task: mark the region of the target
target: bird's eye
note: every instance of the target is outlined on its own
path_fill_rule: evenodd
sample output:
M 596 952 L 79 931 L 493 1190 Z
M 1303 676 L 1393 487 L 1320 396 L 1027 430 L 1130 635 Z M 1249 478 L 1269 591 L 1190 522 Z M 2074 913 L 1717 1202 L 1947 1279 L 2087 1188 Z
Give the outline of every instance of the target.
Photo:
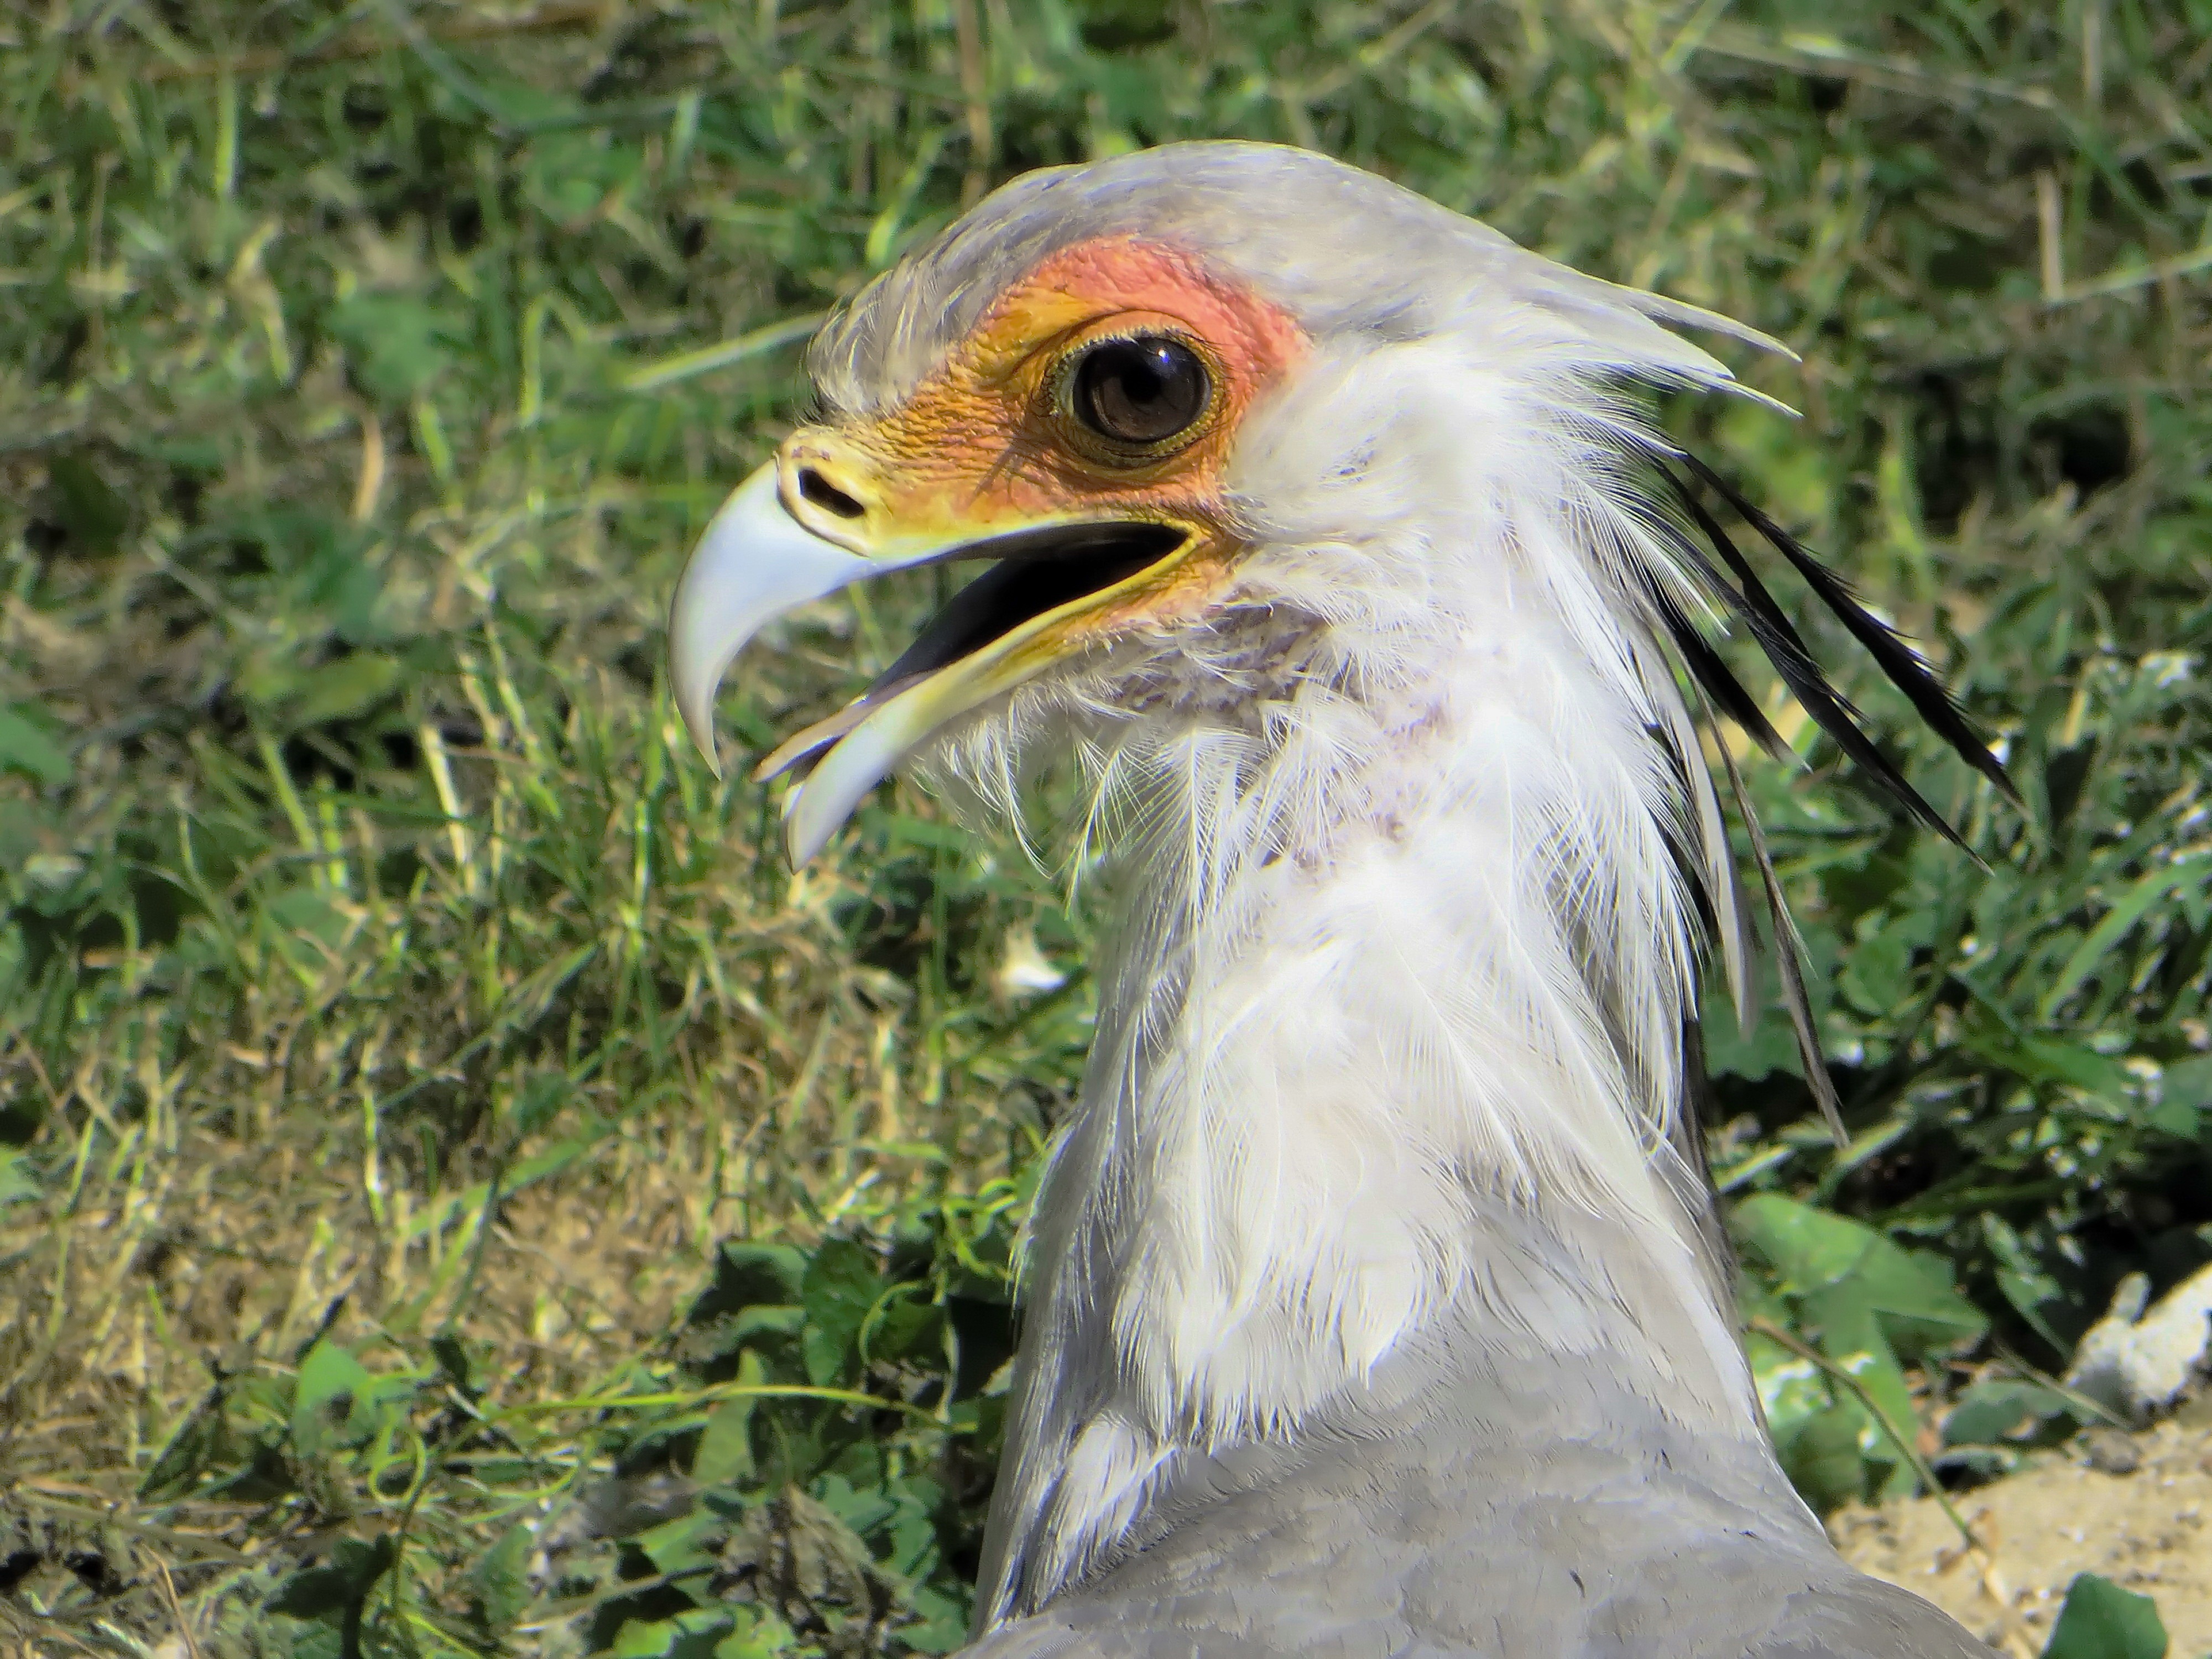
M 1118 444 L 1151 447 L 1188 431 L 1206 413 L 1211 396 L 1211 380 L 1203 361 L 1188 345 L 1166 337 L 1145 336 L 1100 342 L 1082 356 L 1074 369 L 1070 392 L 1073 414 L 1093 432 Z

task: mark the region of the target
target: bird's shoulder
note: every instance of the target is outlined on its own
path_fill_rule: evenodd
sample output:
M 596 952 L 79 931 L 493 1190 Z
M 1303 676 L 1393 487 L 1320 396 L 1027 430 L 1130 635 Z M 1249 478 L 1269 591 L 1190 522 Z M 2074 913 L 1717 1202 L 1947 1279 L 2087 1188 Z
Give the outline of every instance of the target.
M 1601 1376 L 1558 1376 L 1516 1410 L 1539 1420 L 1546 1409 L 1575 1418 L 1577 1383 L 1589 1394 L 1577 1434 L 1545 1434 L 1541 1455 L 1480 1428 L 1482 1413 L 1499 1410 L 1505 1385 L 1494 1380 L 1480 1402 L 1437 1388 L 1410 1391 L 1419 1407 L 1377 1432 L 1314 1435 L 1201 1459 L 1170 1479 L 1146 1523 L 1089 1579 L 986 1637 L 972 1652 L 987 1659 L 1248 1659 L 1293 1653 L 1323 1659 L 1992 1659 L 1990 1650 L 1924 1600 L 1849 1568 L 1759 1443 L 1731 1446 L 1660 1419 L 1635 1419 L 1633 1401 L 1612 1396 Z
M 1278 1659 L 1295 1653 L 1304 1659 L 1528 1659 L 1540 1651 L 1545 1659 L 1997 1659 L 1996 1653 L 1922 1598 L 1881 1581 L 1863 1578 L 1809 1586 L 1784 1599 L 1764 1629 L 1747 1632 L 1733 1619 L 1693 1601 L 1679 1603 L 1657 1621 L 1645 1616 L 1596 1620 L 1556 1646 L 1531 1650 L 1505 1631 L 1516 1620 L 1500 1619 L 1494 1639 L 1412 1628 L 1401 1620 L 1327 1629 L 1286 1629 L 1273 1619 L 1260 1628 L 1243 1618 L 1218 1622 L 1202 1609 L 1107 1596 L 1043 1612 L 1000 1627 L 963 1651 L 961 1659 Z

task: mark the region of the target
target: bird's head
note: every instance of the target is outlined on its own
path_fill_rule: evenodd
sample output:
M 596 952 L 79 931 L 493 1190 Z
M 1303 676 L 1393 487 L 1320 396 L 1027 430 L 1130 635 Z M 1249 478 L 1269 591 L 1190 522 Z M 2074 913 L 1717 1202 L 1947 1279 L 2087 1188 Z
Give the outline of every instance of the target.
M 793 432 L 722 511 L 686 574 L 671 619 L 676 682 L 684 714 L 705 744 L 711 696 L 724 665 L 760 621 L 791 604 L 877 573 L 948 561 L 989 562 L 858 702 L 779 750 L 769 767 L 817 761 L 796 797 L 790 832 L 795 858 L 809 857 L 872 784 L 918 747 L 1038 681 L 1092 679 L 1114 646 L 1140 637 L 1160 647 L 1221 610 L 1252 542 L 1231 480 L 1246 423 L 1310 353 L 1310 338 L 1285 309 L 1189 248 L 1110 231 L 1069 241 L 999 282 L 974 319 L 904 375 L 888 359 L 921 355 L 896 331 L 945 306 L 927 262 L 903 268 L 864 295 L 817 348 L 825 416 Z
M 1468 639 L 1469 608 L 1521 608 L 1635 680 L 1626 637 L 1693 612 L 1711 586 L 1678 556 L 1680 536 L 1626 480 L 1659 447 L 1618 396 L 1624 383 L 1731 386 L 1725 367 L 1662 324 L 1691 325 L 1773 343 L 1710 313 L 1576 273 L 1413 193 L 1324 157 L 1273 146 L 1196 143 L 1030 175 L 1006 187 L 860 292 L 822 331 L 809 360 L 823 411 L 730 496 L 684 573 L 671 612 L 672 673 L 678 709 L 712 759 L 711 708 L 722 673 L 749 637 L 775 615 L 872 574 L 952 560 L 988 563 L 861 697 L 770 755 L 763 771 L 811 763 L 787 811 L 793 858 L 810 858 L 888 770 L 913 757 L 1012 780 L 1024 750 L 1088 753 L 1264 732 L 1305 687 L 1402 688 Z

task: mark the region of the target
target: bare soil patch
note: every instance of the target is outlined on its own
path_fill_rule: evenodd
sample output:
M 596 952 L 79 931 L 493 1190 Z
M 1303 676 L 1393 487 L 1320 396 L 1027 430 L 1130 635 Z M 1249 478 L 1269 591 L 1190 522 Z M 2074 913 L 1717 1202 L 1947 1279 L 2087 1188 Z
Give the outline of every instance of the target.
M 2090 1571 L 2154 1598 L 2170 1638 L 2169 1659 L 2200 1659 L 2212 1652 L 2212 1399 L 2202 1399 L 2171 1419 L 2132 1437 L 2139 1460 L 2128 1474 L 2114 1474 L 2093 1465 L 2083 1443 L 1991 1486 L 1954 1497 L 1954 1504 L 1990 1549 L 2000 1582 L 2030 1632 L 2046 1636 L 2075 1576 Z M 1831 1533 L 1855 1565 L 1935 1601 L 1995 1645 L 2003 1634 L 2002 1610 L 1960 1546 L 1958 1532 L 1936 1500 L 1922 1498 L 1875 1510 L 1849 1508 L 1831 1517 Z M 2106 1441 L 2103 1463 L 2124 1462 L 2124 1449 Z

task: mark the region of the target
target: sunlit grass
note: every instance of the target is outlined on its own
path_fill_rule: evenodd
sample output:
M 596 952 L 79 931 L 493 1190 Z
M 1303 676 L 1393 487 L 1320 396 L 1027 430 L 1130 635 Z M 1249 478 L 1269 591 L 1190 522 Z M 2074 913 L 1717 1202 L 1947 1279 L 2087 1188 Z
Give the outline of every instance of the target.
M 0 1630 L 30 1652 L 93 1652 L 858 1651 L 956 1634 L 1003 1391 L 1008 1255 L 1038 1150 L 1067 1103 L 1087 1039 L 1090 925 L 1011 842 L 978 844 L 899 785 L 810 870 L 785 868 L 770 798 L 691 757 L 659 689 L 659 615 L 687 541 L 797 408 L 796 342 L 837 296 L 1009 173 L 1180 135 L 1251 136 L 1328 147 L 1590 269 L 1745 317 L 1805 358 L 1739 367 L 1805 416 L 1671 411 L 1945 661 L 2022 781 L 2025 819 L 1903 738 L 1907 764 L 1992 866 L 1905 835 L 1847 786 L 1757 775 L 1808 933 L 1854 1143 L 1839 1155 L 1813 1127 L 1779 1027 L 1714 1034 L 1722 1180 L 1880 1228 L 1911 1248 L 1955 1322 L 1884 1336 L 1875 1393 L 1931 1415 L 2008 1352 L 2051 1367 L 2127 1265 L 2170 1278 L 2211 1253 L 2201 659 L 2208 627 L 2212 57 L 2201 21 L 2140 6 L 1820 9 L 1094 0 L 1090 3 L 246 8 L 185 2 L 0 13 Z M 757 751 L 891 659 L 930 593 L 919 583 L 794 623 L 746 663 L 724 712 L 733 747 Z M 1841 1395 L 1815 1383 L 1777 1419 L 1821 1500 L 1910 1480 Z M 1765 1207 L 1756 1315 L 1832 1349 L 1846 1322 L 1784 1262 L 1796 1213 Z M 1066 983 L 1039 994 L 1001 970 L 1036 949 Z

